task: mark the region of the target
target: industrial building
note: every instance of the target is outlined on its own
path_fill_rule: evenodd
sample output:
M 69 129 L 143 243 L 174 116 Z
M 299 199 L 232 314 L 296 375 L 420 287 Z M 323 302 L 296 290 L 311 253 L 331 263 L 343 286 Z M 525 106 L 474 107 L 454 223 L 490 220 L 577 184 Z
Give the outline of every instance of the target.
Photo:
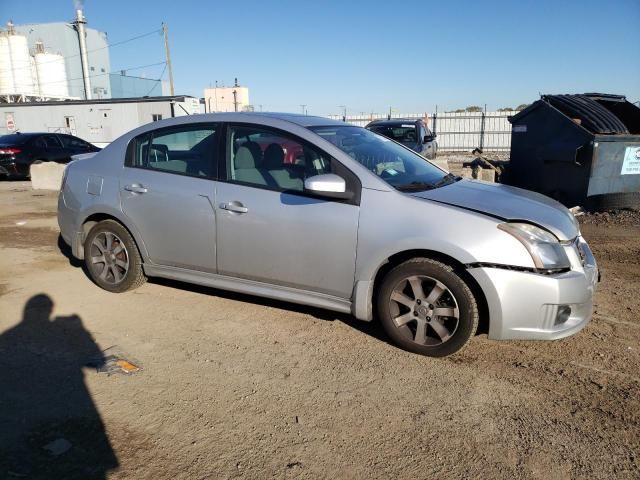
M 254 109 L 249 100 L 249 88 L 238 85 L 236 78 L 235 85 L 230 87 L 218 86 L 211 88 L 206 88 L 204 92 L 205 112 L 236 112 L 253 111 Z
M 50 132 L 67 133 L 78 136 L 100 147 L 105 146 L 121 135 L 142 125 L 165 118 L 202 113 L 200 99 L 189 96 L 159 96 L 159 97 L 57 101 L 0 103 L 0 135 L 17 132 Z
M 73 99 L 102 99 L 141 96 L 159 96 L 167 93 L 166 85 L 162 81 L 126 75 L 124 71 L 111 73 L 109 45 L 106 33 L 88 27 L 82 10 L 76 10 L 76 21 L 69 23 L 63 22 L 17 25 L 8 22 L 6 31 L 0 31 L 0 102 L 16 102 Z

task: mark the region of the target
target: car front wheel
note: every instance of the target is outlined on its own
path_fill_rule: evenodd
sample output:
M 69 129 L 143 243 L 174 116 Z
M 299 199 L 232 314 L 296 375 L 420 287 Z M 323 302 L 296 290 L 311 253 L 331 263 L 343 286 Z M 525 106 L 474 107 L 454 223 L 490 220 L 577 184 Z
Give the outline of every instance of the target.
M 377 303 L 378 311 L 383 328 L 396 345 L 406 350 L 427 356 L 440 357 L 455 353 L 463 349 L 475 334 L 479 319 L 477 303 L 469 287 L 455 272 L 451 266 L 429 258 L 414 258 L 395 267 L 386 275 L 378 292 Z
M 92 280 L 100 287 L 111 292 L 119 293 L 134 289 L 142 285 L 146 280 L 143 270 L 141 257 L 134 240 L 129 232 L 118 222 L 111 220 L 106 220 L 98 223 L 91 229 L 85 242 L 84 251 L 85 266 Z

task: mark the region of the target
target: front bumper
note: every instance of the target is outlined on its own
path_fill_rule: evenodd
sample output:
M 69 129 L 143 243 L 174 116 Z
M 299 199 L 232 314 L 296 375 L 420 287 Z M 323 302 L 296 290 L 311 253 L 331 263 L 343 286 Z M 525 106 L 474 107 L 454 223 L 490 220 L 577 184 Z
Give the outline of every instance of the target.
M 586 258 L 580 258 L 577 253 L 571 257 L 572 269 L 565 273 L 550 275 L 491 267 L 473 268 L 468 270 L 478 283 L 485 294 L 489 312 L 489 339 L 532 340 L 555 340 L 575 334 L 585 327 L 591 319 L 593 307 L 593 297 L 599 278 L 598 268 L 588 247 L 580 238 L 582 252 L 587 251 Z M 571 313 L 560 321 L 559 313 L 571 307 Z

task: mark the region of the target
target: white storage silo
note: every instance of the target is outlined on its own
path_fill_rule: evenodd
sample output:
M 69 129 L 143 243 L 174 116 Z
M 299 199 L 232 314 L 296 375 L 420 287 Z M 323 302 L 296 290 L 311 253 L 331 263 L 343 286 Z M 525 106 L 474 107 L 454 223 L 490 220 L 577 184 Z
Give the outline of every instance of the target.
M 33 94 L 35 95 L 39 94 L 39 87 L 37 79 L 37 75 L 35 59 L 33 55 L 30 55 L 29 59 L 30 61 L 31 72 L 31 76 L 33 83 Z
M 13 72 L 14 92 L 16 94 L 32 95 L 36 93 L 35 90 L 31 64 L 31 57 L 29 51 L 27 39 L 24 35 L 9 33 L 7 37 L 9 42 L 9 46 L 11 66 Z
M 35 53 L 35 62 L 40 95 L 44 97 L 69 97 L 67 77 L 64 57 L 58 54 L 41 52 Z
M 0 95 L 11 94 L 15 93 L 14 88 L 13 75 L 10 52 L 8 34 L 4 32 L 0 32 Z

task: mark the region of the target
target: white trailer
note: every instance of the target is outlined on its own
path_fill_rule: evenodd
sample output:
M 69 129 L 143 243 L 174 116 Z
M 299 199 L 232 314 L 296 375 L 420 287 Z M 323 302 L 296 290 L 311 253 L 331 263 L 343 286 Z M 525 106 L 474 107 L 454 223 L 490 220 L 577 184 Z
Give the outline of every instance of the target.
M 95 100 L 79 100 L 47 102 L 0 103 L 0 135 L 17 132 L 47 132 L 68 133 L 79 137 L 99 147 L 104 147 L 121 135 L 142 125 L 166 118 L 202 113 L 203 109 L 198 98 L 189 96 L 164 96 L 160 97 L 124 98 Z

